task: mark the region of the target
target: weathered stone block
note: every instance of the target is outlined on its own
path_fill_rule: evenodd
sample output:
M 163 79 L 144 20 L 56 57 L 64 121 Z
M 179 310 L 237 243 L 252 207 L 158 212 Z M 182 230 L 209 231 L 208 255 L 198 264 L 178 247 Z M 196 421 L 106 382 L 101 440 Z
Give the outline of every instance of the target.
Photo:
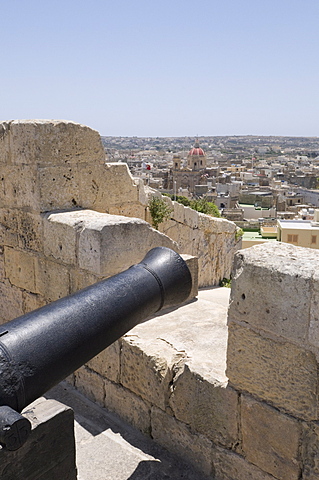
M 177 351 L 165 341 L 158 339 L 143 340 L 133 335 L 127 335 L 122 339 L 121 362 L 121 372 L 120 376 L 122 385 L 132 391 L 146 400 L 150 403 L 156 405 L 164 410 L 167 405 L 170 392 L 170 382 L 172 381 L 174 373 L 174 366 L 179 362 L 183 355 Z
M 138 396 L 119 385 L 117 385 L 106 379 L 104 381 L 105 395 L 104 406 L 109 410 L 113 411 L 123 419 L 145 434 L 150 436 L 150 405 Z
M 70 277 L 68 268 L 67 268 L 60 264 L 46 259 L 47 258 L 40 258 L 37 265 L 36 276 L 36 292 L 41 294 L 47 301 L 53 301 L 66 296 L 70 293 Z
M 5 449 L 0 449 L 0 476 L 1 480 L 35 480 L 54 480 L 58 479 L 69 480 L 76 480 L 75 449 L 73 419 L 73 411 L 68 407 L 59 403 L 54 400 L 48 400 L 40 399 L 26 408 L 24 415 L 31 421 L 32 427 L 31 435 L 25 444 L 19 449 L 15 451 L 9 451 Z
M 177 202 L 173 202 L 173 205 L 174 209 L 171 216 L 176 221 L 180 223 L 184 223 L 185 219 L 185 207 L 181 204 Z
M 143 205 L 135 203 L 126 203 L 128 204 L 123 204 L 115 206 L 111 205 L 108 207 L 107 211 L 109 214 L 116 215 L 122 215 L 128 217 L 132 217 L 139 218 L 143 220 L 145 220 L 145 208 Z
M 176 418 L 181 421 L 189 425 L 193 432 L 201 433 L 214 442 L 230 447 L 234 445 L 238 442 L 238 394 L 231 388 L 226 388 L 218 383 L 214 384 L 205 380 L 198 374 L 191 371 L 186 364 L 185 369 L 174 384 L 173 391 L 169 403 Z
M 5 279 L 5 271 L 4 260 L 3 249 L 0 245 L 0 282 L 3 282 Z
M 198 212 L 188 207 L 184 207 L 184 222 L 185 224 L 193 229 L 199 228 L 198 227 Z
M 15 120 L 17 121 L 8 122 L 10 139 L 10 155 L 11 163 L 18 164 L 78 164 L 84 162 L 89 162 L 94 164 L 105 161 L 105 155 L 99 133 L 91 128 L 73 122 L 60 120 Z
M 312 422 L 307 424 L 305 422 L 303 425 L 303 438 L 301 451 L 302 459 L 303 471 L 302 480 L 317 480 L 319 477 L 319 424 Z
M 256 465 L 264 471 L 281 480 L 298 480 L 300 477 L 301 465 L 299 455 L 299 446 L 301 438 L 301 427 L 299 422 L 291 417 L 283 414 L 272 408 L 254 400 L 249 397 L 243 396 L 241 404 L 242 449 L 247 460 Z
M 310 322 L 308 340 L 309 343 L 316 353 L 319 362 L 319 280 L 318 265 L 311 266 L 316 268 L 313 272 L 312 281 L 311 283 L 312 291 L 310 306 Z
M 39 215 L 15 208 L 10 209 L 4 208 L 0 208 L 0 241 L 2 245 L 17 247 L 24 249 L 38 251 L 42 251 L 43 247 L 42 219 Z
M 211 458 L 212 444 L 208 439 L 201 435 L 195 435 L 190 432 L 186 425 L 178 421 L 154 406 L 151 411 L 151 434 L 153 439 L 171 452 L 177 455 L 193 465 L 200 471 L 209 476 L 212 471 L 212 462 Z
M 0 296 L 1 300 L 0 307 L 0 324 L 6 323 L 6 322 L 18 317 L 24 313 L 23 306 L 23 297 L 21 289 L 14 286 L 7 280 L 3 280 L 0 284 Z
M 48 257 L 52 256 L 55 259 L 70 265 L 76 265 L 77 261 L 77 232 L 81 225 L 77 224 L 76 220 L 73 219 L 72 212 L 65 212 L 61 213 L 53 213 L 45 214 L 43 224 L 44 248 L 44 254 Z
M 274 480 L 274 477 L 263 471 L 251 463 L 250 463 L 241 456 L 233 452 L 216 447 L 213 451 L 212 455 L 213 461 L 214 480 Z
M 1 208 L 5 207 L 7 203 L 5 187 L 5 176 L 2 171 L 0 175 L 0 208 Z M 4 167 L 5 166 L 1 164 L 1 160 L 0 158 L 1 171 Z
M 75 267 L 70 269 L 70 293 L 73 293 L 88 286 L 92 285 L 103 279 L 103 277 L 99 277 L 88 272 Z
M 83 208 L 104 212 L 108 211 L 110 201 L 109 197 L 110 193 L 109 176 L 109 171 L 105 164 L 101 165 L 86 165 L 84 164 L 79 166 L 80 194 L 80 203 Z
M 128 201 L 133 202 L 138 201 L 138 189 L 128 169 L 127 163 L 107 163 L 99 166 L 89 165 L 83 165 L 79 166 L 80 186 L 82 207 L 88 208 L 104 212 L 109 211 L 110 206 L 115 206 L 119 207 Z
M 10 137 L 9 132 L 10 126 L 10 122 L 0 122 L 0 164 L 6 164 L 10 163 L 10 148 L 9 139 Z
M 116 341 L 107 348 L 101 352 L 87 363 L 87 366 L 92 370 L 99 374 L 103 377 L 107 378 L 112 381 L 119 383 L 120 369 L 120 345 L 118 341 Z
M 27 252 L 14 249 L 10 247 L 4 247 L 5 272 L 6 276 L 14 286 L 27 290 L 34 293 L 38 293 L 36 283 L 36 271 L 38 262 L 38 258 L 34 254 Z
M 182 259 L 183 258 L 187 265 L 191 274 L 192 280 L 192 287 L 191 292 L 189 296 L 189 300 L 194 298 L 197 297 L 198 293 L 198 258 L 190 255 L 184 254 L 181 255 Z
M 42 218 L 37 214 L 32 213 L 19 210 L 17 214 L 18 220 L 18 235 L 19 247 L 22 249 L 32 250 L 38 252 L 43 252 L 43 227 Z M 11 214 L 12 210 L 10 212 L 10 218 L 12 218 Z
M 277 244 L 260 245 L 238 252 L 235 257 L 234 270 L 232 285 L 231 302 L 229 310 L 229 319 L 247 323 L 254 327 L 291 340 L 302 345 L 308 340 L 309 312 L 311 293 L 311 281 L 314 271 L 319 265 L 319 252 L 312 249 L 299 248 L 288 244 Z
M 81 208 L 80 192 L 78 170 L 78 165 L 59 165 L 55 166 L 38 166 L 38 185 L 40 201 L 40 212 L 45 212 L 60 209 L 69 209 L 80 206 Z
M 27 292 L 28 291 L 24 291 L 22 292 L 23 304 L 23 314 L 28 313 L 37 309 L 45 305 L 46 303 L 44 297 L 40 295 Z
M 280 343 L 259 335 L 249 329 L 230 322 L 229 331 L 227 359 L 227 374 L 230 384 L 237 389 L 247 391 L 300 418 L 311 420 L 318 419 L 317 364 L 314 354 L 287 342 Z
M 87 397 L 101 406 L 104 406 L 104 400 L 105 396 L 103 379 L 100 375 L 84 366 L 81 366 L 74 374 L 74 384 L 77 389 Z
M 156 246 L 165 246 L 176 250 L 177 246 L 171 239 L 151 228 L 148 223 L 140 219 L 103 214 L 98 212 L 84 211 L 84 214 L 82 211 L 84 227 L 79 236 L 79 247 L 78 256 L 80 268 L 99 275 L 111 276 L 128 268 L 132 265 L 141 261 L 147 252 L 152 248 Z M 143 238 L 143 242 L 137 242 L 137 238 Z
M 1 168 L 2 172 L 2 176 L 4 179 L 4 198 L 0 200 L 2 206 L 8 208 L 19 208 L 26 207 L 30 210 L 39 211 L 40 204 L 37 167 L 33 165 L 26 165 L 5 165 Z

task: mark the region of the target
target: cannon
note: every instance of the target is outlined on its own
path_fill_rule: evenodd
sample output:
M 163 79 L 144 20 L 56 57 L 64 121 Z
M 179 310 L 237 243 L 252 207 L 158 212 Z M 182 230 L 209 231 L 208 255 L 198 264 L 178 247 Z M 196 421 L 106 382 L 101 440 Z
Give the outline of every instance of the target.
M 139 323 L 165 307 L 182 303 L 189 297 L 192 285 L 191 275 L 185 262 L 176 252 L 164 247 L 157 247 L 148 252 L 142 262 L 131 267 L 125 271 L 47 305 L 0 326 L 0 444 L 11 450 L 16 450 L 26 441 L 31 429 L 30 422 L 19 413 L 31 403 L 111 344 Z

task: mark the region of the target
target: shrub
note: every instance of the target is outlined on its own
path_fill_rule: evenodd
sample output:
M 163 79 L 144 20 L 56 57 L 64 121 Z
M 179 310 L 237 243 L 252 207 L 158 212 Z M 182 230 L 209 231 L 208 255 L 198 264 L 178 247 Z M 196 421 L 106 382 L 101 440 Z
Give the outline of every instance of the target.
M 152 224 L 155 229 L 158 230 L 158 225 L 163 222 L 169 217 L 172 210 L 170 208 L 163 199 L 155 196 L 152 196 L 152 197 L 149 201 L 148 205 L 152 220 Z

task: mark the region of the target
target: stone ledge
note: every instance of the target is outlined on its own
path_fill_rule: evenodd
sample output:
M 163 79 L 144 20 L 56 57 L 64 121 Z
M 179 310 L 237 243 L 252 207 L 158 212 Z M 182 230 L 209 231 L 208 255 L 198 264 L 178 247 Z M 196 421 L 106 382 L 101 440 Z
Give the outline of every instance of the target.
M 59 479 L 68 480 L 76 480 L 77 476 L 75 462 L 75 447 L 73 417 L 73 410 L 54 400 L 48 400 L 41 398 L 26 408 L 22 414 L 30 420 L 32 427 L 31 434 L 26 443 L 19 449 L 15 451 L 9 451 L 5 449 L 0 449 L 0 476 L 1 480 L 11 480 L 15 479 L 32 480 L 55 480 Z
M 213 475 L 212 453 L 217 444 L 227 449 L 235 447 L 238 442 L 238 393 L 226 387 L 228 381 L 225 375 L 227 336 L 226 317 L 230 290 L 225 287 L 199 291 L 197 300 L 190 301 L 181 306 L 168 309 L 137 326 L 120 339 L 119 343 L 111 346 L 75 373 L 75 386 L 85 395 L 123 418 L 177 455 L 201 470 L 204 475 Z

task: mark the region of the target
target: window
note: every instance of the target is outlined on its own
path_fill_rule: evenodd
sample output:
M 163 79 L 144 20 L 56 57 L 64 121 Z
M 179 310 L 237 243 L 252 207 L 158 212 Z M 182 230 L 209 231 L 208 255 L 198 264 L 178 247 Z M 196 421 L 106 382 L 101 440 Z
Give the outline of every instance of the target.
M 288 234 L 287 237 L 287 242 L 290 243 L 298 243 L 298 235 L 294 234 Z
M 316 244 L 317 242 L 317 236 L 316 235 L 312 235 L 311 238 L 311 244 Z

